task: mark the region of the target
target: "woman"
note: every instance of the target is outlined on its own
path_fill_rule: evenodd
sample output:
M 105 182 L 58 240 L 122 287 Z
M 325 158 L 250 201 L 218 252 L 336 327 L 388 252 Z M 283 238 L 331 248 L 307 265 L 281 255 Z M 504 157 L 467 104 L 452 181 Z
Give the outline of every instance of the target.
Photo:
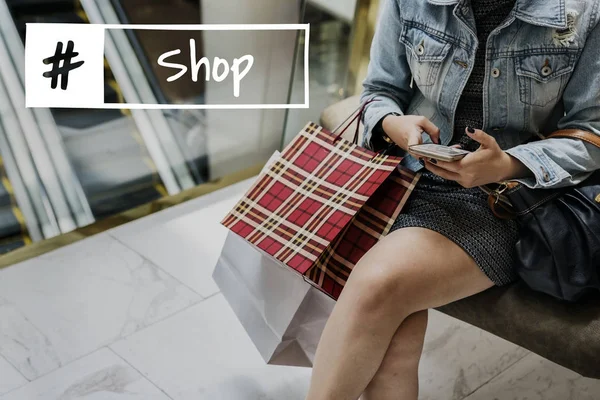
M 355 400 L 418 399 L 418 368 L 427 322 L 427 310 L 470 296 L 496 285 L 506 285 L 518 279 L 512 268 L 517 231 L 516 222 L 496 219 L 487 207 L 486 195 L 478 186 L 505 180 L 516 180 L 534 189 L 574 185 L 586 179 L 592 171 L 600 168 L 600 149 L 576 139 L 531 140 L 557 130 L 575 128 L 600 134 L 600 0 L 385 0 L 371 51 L 371 61 L 362 100 L 377 99 L 366 107 L 364 146 L 377 150 L 393 145 L 393 150 L 404 156 L 403 166 L 424 173 L 390 234 L 363 257 L 351 274 L 322 335 L 315 359 L 308 400 Z M 460 146 L 473 152 L 457 163 L 418 159 L 407 153 L 410 145 L 426 142 Z

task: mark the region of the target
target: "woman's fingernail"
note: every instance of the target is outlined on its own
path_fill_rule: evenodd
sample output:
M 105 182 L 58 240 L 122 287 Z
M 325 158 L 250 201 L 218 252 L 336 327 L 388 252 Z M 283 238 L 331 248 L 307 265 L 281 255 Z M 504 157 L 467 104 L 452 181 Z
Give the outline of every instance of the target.
M 437 160 L 433 159 L 429 159 L 429 163 L 430 162 L 433 164 L 437 164 Z
M 474 132 L 475 134 L 475 129 L 471 127 L 467 127 L 467 130 L 468 132 L 473 134 Z

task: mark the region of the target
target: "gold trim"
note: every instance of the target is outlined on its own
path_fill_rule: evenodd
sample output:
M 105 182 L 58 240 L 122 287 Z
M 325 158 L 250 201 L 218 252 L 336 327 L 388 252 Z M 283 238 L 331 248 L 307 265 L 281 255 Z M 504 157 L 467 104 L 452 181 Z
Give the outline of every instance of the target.
M 159 177 L 157 169 L 153 160 L 148 152 L 145 142 L 136 129 L 130 133 L 134 139 L 138 144 L 140 148 L 140 153 L 142 157 L 143 161 L 152 172 L 152 179 L 155 190 L 162 196 L 168 196 L 168 192 Z M 118 103 L 126 103 L 124 96 L 120 88 L 113 75 L 109 65 L 105 57 L 105 72 L 110 76 L 105 78 L 105 82 L 116 92 Z M 121 113 L 126 116 L 131 116 L 131 110 L 125 109 L 120 109 Z
M 358 0 L 356 8 L 351 42 L 348 73 L 346 88 L 346 94 L 348 97 L 359 94 L 362 90 L 362 83 L 367 74 L 367 70 L 370 59 L 370 53 L 371 43 L 373 39 L 379 11 L 380 0 Z
M 395 144 L 395 143 L 388 135 L 384 133 L 382 136 L 383 140 L 389 144 Z
M 595 197 L 595 201 L 598 203 L 600 203 L 600 193 Z
M 116 81 L 108 63 L 105 57 L 105 70 L 109 77 L 105 77 L 105 82 L 116 92 L 117 96 L 117 102 L 121 104 L 125 104 L 126 102 L 123 94 L 120 87 Z M 131 110 L 127 109 L 120 109 L 121 113 L 126 116 L 131 116 Z
M 4 187 L 9 195 L 9 197 L 11 204 L 11 209 L 13 214 L 20 226 L 21 230 L 21 236 L 26 246 L 32 243 L 28 233 L 28 229 L 26 225 L 25 219 L 21 211 L 18 206 L 16 199 L 14 195 L 14 190 L 8 178 L 4 165 L 4 161 L 0 155 L 0 179 L 1 183 Z
M 88 23 L 90 22 L 87 15 L 83 9 L 79 9 L 77 10 L 76 11 L 76 15 L 80 17 L 84 22 Z

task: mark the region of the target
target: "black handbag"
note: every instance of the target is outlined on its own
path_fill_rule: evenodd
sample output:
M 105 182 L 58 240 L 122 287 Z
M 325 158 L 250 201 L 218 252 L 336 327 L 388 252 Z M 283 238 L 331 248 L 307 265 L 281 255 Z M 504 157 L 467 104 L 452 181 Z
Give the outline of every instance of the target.
M 578 186 L 556 189 L 531 189 L 515 182 L 507 182 L 499 184 L 494 188 L 483 188 L 489 195 L 489 203 L 495 215 L 501 218 L 516 218 L 520 226 L 519 237 L 516 247 L 516 272 L 532 290 L 543 292 L 562 300 L 574 301 L 591 292 L 600 291 L 600 169 Z M 561 130 L 552 134 L 547 138 L 564 137 L 580 139 L 600 147 L 600 138 L 592 133 L 578 130 Z

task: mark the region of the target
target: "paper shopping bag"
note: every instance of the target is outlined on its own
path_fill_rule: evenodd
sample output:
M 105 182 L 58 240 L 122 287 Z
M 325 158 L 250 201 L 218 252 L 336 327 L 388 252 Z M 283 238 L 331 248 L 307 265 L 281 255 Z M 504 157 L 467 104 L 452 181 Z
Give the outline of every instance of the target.
M 311 367 L 315 351 L 326 322 L 336 302 L 324 293 L 304 281 L 302 277 L 272 257 L 257 249 L 238 236 L 229 232 L 220 257 L 213 273 L 213 278 L 263 358 L 268 364 Z
M 223 225 L 275 259 L 305 276 L 327 294 L 336 299 L 340 294 L 349 272 L 355 264 L 389 229 L 408 197 L 418 178 L 413 172 L 398 168 L 401 158 L 375 153 L 322 128 L 310 122 L 258 178 L 250 189 L 223 221 Z
M 309 283 L 314 284 L 325 292 L 331 295 L 334 299 L 338 298 L 354 266 L 379 240 L 388 234 L 393 224 L 405 205 L 421 174 L 416 174 L 399 166 L 384 182 L 370 198 L 333 242 L 328 246 L 315 263 L 313 267 L 305 274 Z

